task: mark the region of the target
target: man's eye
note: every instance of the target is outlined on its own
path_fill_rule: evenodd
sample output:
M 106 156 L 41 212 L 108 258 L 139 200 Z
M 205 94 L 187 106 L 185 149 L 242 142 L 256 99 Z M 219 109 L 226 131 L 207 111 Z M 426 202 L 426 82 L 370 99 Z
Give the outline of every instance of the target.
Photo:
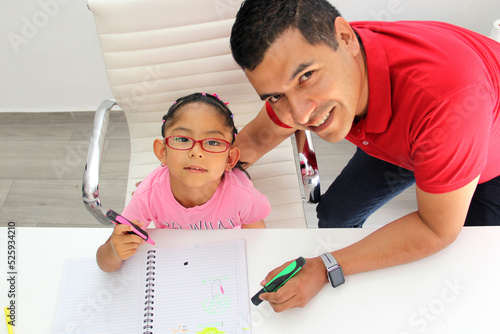
M 313 72 L 311 71 L 309 71 L 305 73 L 300 77 L 300 81 L 301 83 L 308 80 L 312 75 Z
M 283 96 L 281 95 L 275 95 L 269 98 L 269 102 L 275 103 L 276 102 Z

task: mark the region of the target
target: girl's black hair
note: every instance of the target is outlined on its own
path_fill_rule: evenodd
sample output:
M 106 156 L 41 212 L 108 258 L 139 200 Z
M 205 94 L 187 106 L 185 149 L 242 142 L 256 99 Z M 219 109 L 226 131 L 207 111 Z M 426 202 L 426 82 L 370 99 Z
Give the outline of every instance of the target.
M 204 103 L 213 106 L 219 113 L 224 123 L 224 126 L 231 130 L 232 136 L 231 144 L 234 143 L 238 131 L 235 126 L 233 118 L 234 116 L 226 104 L 215 94 L 210 94 L 197 92 L 183 97 L 178 98 L 163 117 L 163 121 L 161 129 L 161 134 L 163 138 L 165 135 L 165 131 L 177 121 L 178 117 L 176 112 L 180 107 L 185 106 L 191 103 Z M 238 161 L 235 167 L 241 170 L 250 178 L 245 169 L 248 165 L 246 162 Z

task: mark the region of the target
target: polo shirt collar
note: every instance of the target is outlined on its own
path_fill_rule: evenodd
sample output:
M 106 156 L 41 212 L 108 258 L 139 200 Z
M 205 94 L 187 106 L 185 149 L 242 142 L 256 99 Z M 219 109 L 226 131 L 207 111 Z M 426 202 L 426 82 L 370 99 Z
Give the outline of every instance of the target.
M 391 100 L 392 102 L 391 89 L 391 85 L 389 71 L 389 67 L 386 53 L 376 33 L 368 29 L 357 27 L 355 29 L 362 41 L 366 57 L 368 77 L 369 93 L 368 109 L 366 118 L 361 120 L 353 128 L 363 127 L 364 132 L 379 133 L 384 132 L 387 128 L 392 115 Z

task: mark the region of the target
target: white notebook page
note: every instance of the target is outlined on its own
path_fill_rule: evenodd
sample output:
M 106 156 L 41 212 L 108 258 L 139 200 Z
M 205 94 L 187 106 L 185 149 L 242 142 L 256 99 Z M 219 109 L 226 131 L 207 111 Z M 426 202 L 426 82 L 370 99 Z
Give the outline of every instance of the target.
M 155 252 L 154 286 L 149 286 L 152 290 L 146 291 L 146 265 L 149 249 L 141 249 L 132 257 L 124 262 L 121 268 L 113 273 L 102 272 L 97 266 L 94 259 L 70 259 L 65 265 L 54 325 L 53 333 L 135 333 L 144 333 L 145 301 L 149 294 L 149 299 L 153 301 L 152 333 L 200 333 L 205 334 L 226 333 L 251 334 L 245 246 L 243 240 L 231 241 L 190 246 L 166 248 L 152 248 Z
M 156 253 L 158 262 L 166 265 L 156 272 L 156 282 L 160 288 L 156 289 L 154 295 L 155 309 L 153 326 L 154 332 L 161 333 L 223 333 L 250 333 L 249 302 L 244 241 L 240 242 L 202 245 L 188 249 L 183 248 L 167 249 L 161 249 Z
M 141 333 L 144 307 L 141 303 L 144 293 L 143 288 L 144 284 L 143 279 L 145 269 L 142 265 L 142 256 L 137 256 L 129 259 L 121 269 L 112 273 L 105 273 L 99 269 L 94 258 L 86 259 L 71 259 L 66 261 L 62 281 L 53 329 L 53 333 L 111 333 L 134 334 Z

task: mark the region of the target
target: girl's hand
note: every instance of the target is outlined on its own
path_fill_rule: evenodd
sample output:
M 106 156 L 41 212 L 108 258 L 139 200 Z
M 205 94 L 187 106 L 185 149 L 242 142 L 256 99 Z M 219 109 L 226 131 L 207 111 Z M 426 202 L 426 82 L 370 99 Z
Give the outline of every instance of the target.
M 145 242 L 142 238 L 134 234 L 129 234 L 126 232 L 132 231 L 131 226 L 127 225 L 116 225 L 111 236 L 111 244 L 115 250 L 116 254 L 121 260 L 125 260 L 132 256 L 136 252 L 138 247 Z M 132 222 L 141 228 L 145 224 L 135 220 Z

